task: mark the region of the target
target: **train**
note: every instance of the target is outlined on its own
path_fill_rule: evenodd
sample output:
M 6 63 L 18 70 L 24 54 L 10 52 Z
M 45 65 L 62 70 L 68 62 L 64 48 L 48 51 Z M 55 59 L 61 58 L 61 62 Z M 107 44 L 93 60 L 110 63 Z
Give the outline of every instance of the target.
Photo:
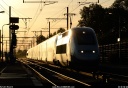
M 98 66 L 99 62 L 99 52 L 98 41 L 96 35 L 96 34 L 93 28 L 89 27 L 74 27 L 62 33 L 59 33 L 52 37 L 31 48 L 27 50 L 27 56 L 25 56 L 29 59 L 32 59 L 41 60 L 49 64 L 53 64 L 66 67 L 87 67 L 85 68 L 93 67 L 91 68 Z

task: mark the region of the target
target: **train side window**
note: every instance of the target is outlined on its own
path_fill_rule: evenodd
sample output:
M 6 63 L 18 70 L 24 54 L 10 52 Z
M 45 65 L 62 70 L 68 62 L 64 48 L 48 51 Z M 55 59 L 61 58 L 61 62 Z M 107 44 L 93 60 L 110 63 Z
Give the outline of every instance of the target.
M 59 54 L 66 53 L 66 44 L 62 44 L 64 45 L 60 45 L 56 47 L 56 54 Z

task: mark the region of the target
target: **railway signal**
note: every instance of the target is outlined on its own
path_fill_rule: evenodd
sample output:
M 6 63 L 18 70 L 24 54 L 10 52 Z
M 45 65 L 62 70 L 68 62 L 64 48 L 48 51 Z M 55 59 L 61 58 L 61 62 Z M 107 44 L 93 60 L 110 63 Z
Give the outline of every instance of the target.
M 12 30 L 16 30 L 19 29 L 19 26 L 17 25 L 11 25 L 8 27 Z
M 17 40 L 16 35 L 15 33 L 12 33 L 12 44 L 13 48 L 15 48 L 17 44 Z

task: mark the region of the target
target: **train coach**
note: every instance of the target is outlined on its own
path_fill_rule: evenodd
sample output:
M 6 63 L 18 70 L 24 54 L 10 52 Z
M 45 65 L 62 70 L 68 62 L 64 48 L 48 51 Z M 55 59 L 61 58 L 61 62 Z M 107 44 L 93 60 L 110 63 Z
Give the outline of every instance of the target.
M 83 66 L 88 68 L 90 66 L 94 67 L 98 65 L 99 61 L 99 52 L 98 43 L 95 32 L 92 28 L 88 27 L 74 27 L 62 33 L 60 33 L 46 40 L 34 47 L 30 48 L 27 52 L 27 58 L 40 60 L 44 61 L 48 63 L 52 63 L 56 65 L 66 66 L 70 66 L 74 67 L 75 66 L 80 67 L 78 66 Z

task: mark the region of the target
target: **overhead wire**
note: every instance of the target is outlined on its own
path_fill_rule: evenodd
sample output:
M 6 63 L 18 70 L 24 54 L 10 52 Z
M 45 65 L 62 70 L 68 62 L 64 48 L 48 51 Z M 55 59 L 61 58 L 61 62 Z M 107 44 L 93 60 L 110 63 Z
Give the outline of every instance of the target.
M 62 13 L 62 11 L 64 12 L 65 8 L 62 9 L 58 11 L 54 14 L 47 18 L 52 18 L 52 17 L 57 16 L 57 17 L 61 17 L 59 16 L 60 15 L 59 13 Z M 48 29 L 48 22 L 49 20 L 47 20 L 47 23 L 45 25 L 43 29 Z M 44 22 L 44 19 L 42 20 Z M 63 15 L 61 14 L 61 15 Z M 42 16 L 42 17 L 44 17 Z M 57 15 L 58 15 L 58 16 Z
M 63 12 L 60 12 L 62 13 L 57 16 L 59 18 L 60 17 L 61 18 L 62 14 L 64 17 L 64 10 L 65 12 L 66 7 L 65 9 L 64 7 Z M 59 21 L 64 20 L 62 19 L 60 19 Z M 57 21 L 56 25 L 58 23 Z M 63 16 L 62 18 L 64 18 Z M 53 25 L 52 24 L 52 26 L 53 26 Z
M 5 14 L 6 12 L 8 16 L 9 14 L 8 10 L 7 10 L 0 4 L 1 7 L 0 8 L 4 10 L 5 12 Z
M 42 9 L 40 12 L 39 10 L 40 6 L 41 5 L 39 5 L 37 10 L 33 19 L 34 20 L 32 24 L 30 26 L 28 32 L 30 30 L 36 21 L 42 11 Z M 44 9 L 44 6 L 43 7 Z M 39 14 L 38 12 L 39 11 Z
M 41 8 L 40 10 L 43 8 L 44 8 L 44 6 L 42 7 L 42 3 L 41 6 L 39 4 L 39 6 L 35 14 L 35 17 L 34 15 L 32 22 L 31 20 L 31 25 L 29 25 L 30 30 L 29 28 L 28 31 L 29 32 L 34 25 L 37 19 L 41 13 L 41 11 L 39 12 L 38 13 L 40 6 Z M 77 7 L 70 11 L 71 12 L 73 12 L 78 9 L 79 6 L 77 6 Z M 73 1 L 74 0 L 71 0 L 68 4 L 67 6 L 69 7 Z M 51 17 L 55 16 L 59 14 L 59 10 L 58 12 L 51 16 Z M 54 26 L 61 21 L 60 19 L 58 23 L 56 20 L 56 23 L 51 26 L 53 27 Z M 111 0 L 106 0 L 106 1 L 101 3 L 102 4 L 107 3 L 105 2 L 109 1 Z M 46 26 L 48 24 L 47 22 Z M 56 16 L 59 17 L 61 16 Z M 3 1 L 4 0 L 2 0 L 2 1 Z M 87 1 L 88 0 L 86 0 L 86 1 Z M 6 3 L 5 2 L 5 4 L 6 4 Z M 65 9 L 65 8 L 64 7 L 64 9 Z M 62 8 L 62 10 L 63 10 L 63 9 Z M 8 11 L 7 10 L 7 12 L 8 12 Z M 16 13 L 16 12 L 15 11 L 15 13 Z
M 39 11 L 39 8 L 40 8 L 40 3 L 36 11 L 36 12 L 33 19 L 34 19 L 33 23 L 30 26 L 26 35 L 28 35 L 28 34 L 33 25 L 34 25 L 37 19 L 41 13 L 44 8 L 44 4 L 42 8 L 42 3 L 41 3 L 41 8 L 40 11 Z M 38 12 L 39 11 L 39 12 Z
M 18 11 L 15 11 L 17 10 L 13 8 L 15 7 L 12 7 L 12 11 L 16 13 L 14 14 L 17 14 L 19 18 L 24 18 L 25 17 L 23 16 L 28 17 L 28 16 L 22 14 Z M 26 24 L 22 21 L 21 21 L 23 25 Z M 18 12 L 19 12 L 19 13 L 18 14 Z M 21 19 L 19 19 L 19 20 L 20 20 Z
M 50 17 L 52 17 L 58 14 L 58 12 L 61 12 L 59 11 L 53 15 Z M 60 19 L 57 23 L 52 25 L 52 27 L 61 21 Z M 70 6 L 70 4 L 71 4 L 73 0 L 71 0 L 69 4 L 67 5 Z M 63 9 L 60 11 L 65 10 L 65 8 Z M 46 25 L 47 27 L 48 22 Z M 57 17 L 59 17 L 58 15 Z
M 74 1 L 72 0 L 71 1 L 68 5 L 69 8 L 70 4 Z
M 9 13 L 8 13 L 9 11 L 5 9 L 2 5 L 0 5 L 1 7 L 0 8 L 2 7 L 2 8 L 5 11 L 5 13 L 7 13 L 9 15 Z M 2 0 L 4 4 L 7 5 L 8 7 L 10 6 Z M 16 13 L 16 11 L 15 10 L 13 10 Z M 13 14 L 11 13 L 12 16 Z M 14 9 L 14 8 L 13 8 Z
M 62 21 L 62 19 L 58 21 L 57 20 L 55 24 L 52 24 L 51 28 L 56 25 L 60 22 Z M 74 0 L 72 0 L 68 3 L 67 7 L 71 6 L 70 5 L 73 1 Z M 66 6 L 65 8 L 60 11 L 64 11 L 63 12 L 66 10 Z M 60 17 L 62 14 L 59 16 L 56 17 Z M 54 17 L 56 15 L 55 13 Z M 58 14 L 58 13 L 57 12 L 57 14 Z M 63 13 L 63 15 L 64 15 L 64 14 Z
M 63 8 L 60 10 L 56 12 L 56 13 L 49 17 L 47 18 L 51 18 L 56 16 L 58 19 L 61 15 L 62 17 L 62 15 L 64 12 L 66 8 L 65 6 L 64 8 Z M 47 23 L 45 27 L 47 30 L 48 26 L 47 27 L 48 24 L 48 20 Z M 52 28 L 54 24 L 52 24 L 51 28 Z M 56 20 L 57 23 L 55 23 L 55 26 L 58 22 Z
M 79 5 L 71 11 L 72 12 L 76 10 L 79 6 Z M 72 0 L 71 0 L 69 4 L 67 5 L 70 6 L 70 4 L 74 1 Z M 58 23 L 60 22 L 57 22 L 56 24 L 52 25 L 52 27 L 56 25 Z M 51 15 L 53 16 L 57 15 L 55 14 L 56 15 Z M 48 24 L 47 22 L 46 26 Z M 88 0 L 84 0 L 86 1 Z M 105 3 L 105 2 L 104 1 L 104 3 Z M 58 13 L 57 12 L 57 14 L 58 14 Z M 60 20 L 59 19 L 59 21 L 60 21 Z
M 18 11 L 17 12 L 14 10 L 17 10 L 13 8 L 15 7 L 11 7 L 12 9 L 17 15 L 18 13 L 18 16 L 19 18 L 19 14 L 21 16 L 18 12 L 17 14 Z M 5 5 L 9 7 L 9 5 L 2 0 Z M 3 6 L 2 7 L 6 10 Z M 11 15 L 13 15 L 12 12 Z M 24 42 L 24 37 L 23 40 Z M 8 11 L 7 10 L 7 12 L 8 12 Z M 25 38 L 25 35 L 24 36 Z M 21 46 L 20 45 L 20 47 L 21 47 Z
M 40 10 L 39 12 L 40 5 L 40 3 L 37 9 L 33 18 L 32 17 L 31 25 L 28 26 L 30 27 L 28 27 L 26 36 L 27 36 L 32 27 L 35 23 L 41 12 Z M 42 10 L 42 7 L 41 8 Z

